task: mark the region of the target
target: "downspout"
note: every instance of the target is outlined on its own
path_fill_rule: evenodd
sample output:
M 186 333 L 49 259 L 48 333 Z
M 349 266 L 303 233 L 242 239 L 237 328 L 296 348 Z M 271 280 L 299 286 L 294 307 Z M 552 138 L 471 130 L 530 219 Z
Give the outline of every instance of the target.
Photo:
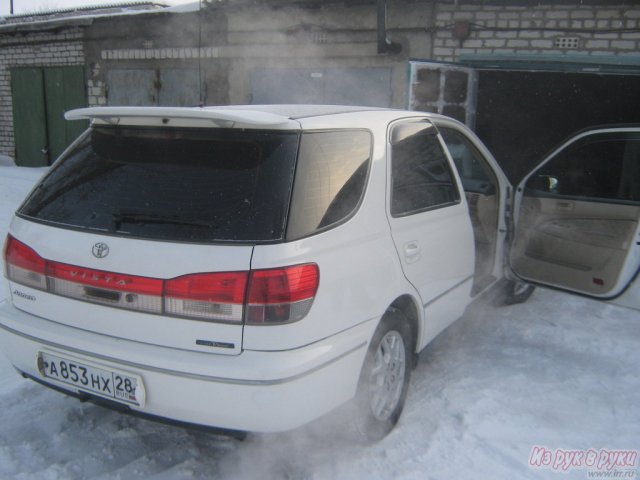
M 429 46 L 430 54 L 428 58 L 434 58 L 434 46 L 435 30 L 434 28 L 436 24 L 436 3 L 431 1 L 430 5 L 428 19 L 428 23 L 426 27 L 426 31 L 428 32 L 429 36 Z
M 400 53 L 402 49 L 402 45 L 390 41 L 387 37 L 386 23 L 387 11 L 387 0 L 377 0 L 377 50 L 378 54 L 384 54 L 388 53 L 395 54 Z

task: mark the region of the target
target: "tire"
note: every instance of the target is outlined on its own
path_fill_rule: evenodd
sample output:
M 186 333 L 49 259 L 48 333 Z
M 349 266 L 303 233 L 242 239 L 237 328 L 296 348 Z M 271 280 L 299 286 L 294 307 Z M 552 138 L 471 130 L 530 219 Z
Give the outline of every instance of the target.
M 403 410 L 415 357 L 413 353 L 414 344 L 409 323 L 401 311 L 393 310 L 385 314 L 374 334 L 368 350 L 360 377 L 354 405 L 355 411 L 352 420 L 356 436 L 365 443 L 371 443 L 381 440 L 392 430 L 398 421 Z
M 523 303 L 529 299 L 535 289 L 535 286 L 522 282 L 511 280 L 506 280 L 500 288 L 500 290 L 496 297 L 495 304 L 498 306 L 505 306 Z

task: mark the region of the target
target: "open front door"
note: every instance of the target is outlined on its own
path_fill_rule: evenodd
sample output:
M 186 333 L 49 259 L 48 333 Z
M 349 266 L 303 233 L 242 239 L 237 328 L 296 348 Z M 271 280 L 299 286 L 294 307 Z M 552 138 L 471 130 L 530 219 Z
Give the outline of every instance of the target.
M 511 255 L 511 267 L 523 279 L 600 298 L 612 298 L 622 293 L 636 277 L 640 266 L 640 127 L 604 128 L 583 132 L 570 139 L 543 161 L 518 187 L 516 195 L 516 230 Z

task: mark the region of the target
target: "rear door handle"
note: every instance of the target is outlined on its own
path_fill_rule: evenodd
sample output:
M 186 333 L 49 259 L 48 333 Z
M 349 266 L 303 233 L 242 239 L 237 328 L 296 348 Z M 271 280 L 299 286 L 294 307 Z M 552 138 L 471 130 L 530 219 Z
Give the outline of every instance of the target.
M 420 257 L 421 249 L 417 241 L 412 241 L 404 244 L 404 249 L 405 261 L 408 263 L 412 263 L 417 261 Z

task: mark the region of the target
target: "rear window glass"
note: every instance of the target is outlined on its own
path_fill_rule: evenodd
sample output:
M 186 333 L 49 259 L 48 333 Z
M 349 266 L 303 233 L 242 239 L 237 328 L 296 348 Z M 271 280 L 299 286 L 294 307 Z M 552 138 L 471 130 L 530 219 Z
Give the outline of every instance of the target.
M 97 127 L 75 148 L 57 164 L 26 201 L 18 214 L 50 223 L 135 237 L 196 242 L 224 241 L 233 242 L 251 242 L 283 240 L 299 138 L 298 132 L 266 132 L 217 129 L 166 129 Z
M 369 169 L 371 150 L 371 135 L 368 131 L 354 130 L 314 132 L 302 133 L 299 157 L 287 232 L 287 240 L 299 238 L 333 227 L 347 219 L 356 211 L 364 192 Z

